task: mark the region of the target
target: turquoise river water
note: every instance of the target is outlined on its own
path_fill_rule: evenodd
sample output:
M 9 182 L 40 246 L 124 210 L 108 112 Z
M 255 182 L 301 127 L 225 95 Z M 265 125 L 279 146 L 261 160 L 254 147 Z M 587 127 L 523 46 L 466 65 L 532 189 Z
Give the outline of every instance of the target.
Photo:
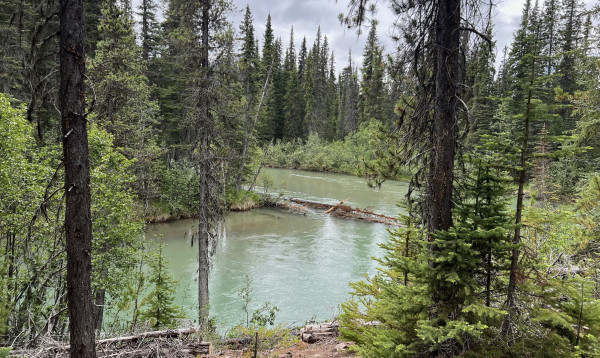
M 301 325 L 312 319 L 320 321 L 331 318 L 338 313 L 339 304 L 350 297 L 350 282 L 361 280 L 365 273 L 374 274 L 377 264 L 370 258 L 380 256 L 382 251 L 377 244 L 386 241 L 389 235 L 386 225 L 334 218 L 310 209 L 305 216 L 274 208 L 262 208 L 246 212 L 226 214 L 224 235 L 218 243 L 209 284 L 211 305 L 210 312 L 223 332 L 245 320 L 239 291 L 244 285 L 246 274 L 252 279 L 251 311 L 268 301 L 278 307 L 277 322 L 292 325 Z M 273 190 L 286 196 L 333 204 L 349 197 L 347 204 L 353 207 L 368 208 L 378 213 L 394 216 L 400 211 L 395 203 L 405 195 L 408 184 L 399 182 L 388 182 L 379 190 L 369 188 L 362 179 L 352 176 L 281 169 L 264 169 L 262 174 L 271 179 Z M 170 263 L 170 271 L 179 281 L 175 302 L 185 308 L 191 318 L 196 316 L 197 284 L 195 280 L 197 269 L 197 248 L 190 243 L 191 235 L 196 226 L 196 220 L 191 219 L 151 225 L 147 235 L 152 238 L 161 238 L 166 245 L 164 252 Z

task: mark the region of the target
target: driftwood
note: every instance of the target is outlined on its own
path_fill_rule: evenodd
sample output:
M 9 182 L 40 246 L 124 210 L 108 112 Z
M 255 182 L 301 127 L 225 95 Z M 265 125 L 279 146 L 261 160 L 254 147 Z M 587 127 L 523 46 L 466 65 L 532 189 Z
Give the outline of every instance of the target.
M 245 346 L 251 343 L 252 342 L 252 338 L 248 336 L 245 337 L 233 338 L 231 338 L 226 340 L 226 344 L 233 347 L 237 348 Z
M 348 198 L 341 201 L 337 204 L 336 205 L 331 207 L 331 208 L 324 212 L 324 214 L 328 214 L 335 210 L 346 202 L 346 201 L 350 199 Z
M 209 355 L 213 354 L 213 348 L 212 343 L 208 342 L 198 342 L 200 343 L 196 343 L 188 344 L 188 348 L 182 350 L 183 354 L 184 353 L 195 355 Z
M 399 226 L 398 220 L 393 217 L 381 214 L 378 214 L 368 210 L 350 207 L 342 204 L 349 199 L 346 199 L 335 205 L 320 203 L 301 199 L 291 198 L 286 198 L 283 200 L 278 202 L 276 206 L 288 209 L 296 213 L 303 213 L 300 207 L 325 210 L 326 213 L 339 218 L 361 220 L 370 222 L 379 223 L 391 226 Z
M 97 351 L 98 357 L 144 358 L 151 357 L 160 357 L 164 358 L 181 357 L 186 355 L 203 356 L 212 354 L 213 350 L 212 343 L 208 342 L 192 342 L 181 339 L 199 331 L 195 328 L 189 328 L 187 329 L 167 330 L 146 332 L 134 335 L 104 339 L 96 341 Z M 60 358 L 69 356 L 69 345 L 64 345 L 57 341 L 47 341 L 42 347 L 28 349 L 16 350 L 10 353 L 14 355 L 35 358 Z
M 154 331 L 146 332 L 134 335 L 128 336 L 118 337 L 100 340 L 97 341 L 97 345 L 110 344 L 119 343 L 134 342 L 145 339 L 152 338 L 172 338 L 190 334 L 197 333 L 199 329 L 193 328 L 186 329 L 168 330 Z M 67 345 L 66 349 L 70 348 Z
M 308 325 L 301 329 L 300 334 L 302 341 L 308 343 L 314 343 L 321 340 L 325 340 L 333 338 L 339 336 L 339 323 L 335 322 L 331 323 L 324 323 L 320 324 Z

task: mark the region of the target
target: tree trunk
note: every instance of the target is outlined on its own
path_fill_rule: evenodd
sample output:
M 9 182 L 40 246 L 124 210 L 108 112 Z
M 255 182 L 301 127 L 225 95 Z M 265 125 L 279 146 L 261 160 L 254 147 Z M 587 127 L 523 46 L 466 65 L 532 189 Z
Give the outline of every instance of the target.
M 200 116 L 199 120 L 200 132 L 200 173 L 199 222 L 198 245 L 199 254 L 198 289 L 198 299 L 199 321 L 200 327 L 205 329 L 208 323 L 209 303 L 209 290 L 208 286 L 209 268 L 210 216 L 209 208 L 210 192 L 210 166 L 208 153 L 209 149 L 209 123 L 210 119 L 209 106 L 209 59 L 208 55 L 209 43 L 209 11 L 210 7 L 209 0 L 201 0 L 202 13 L 201 34 L 201 54 L 200 62 L 202 74 L 202 83 L 200 91 Z
M 65 184 L 66 196 L 65 225 L 67 264 L 67 289 L 70 336 L 70 357 L 96 357 L 91 284 L 91 263 L 92 239 L 90 179 L 87 130 L 85 111 L 85 97 L 84 82 L 85 64 L 84 41 L 83 0 L 60 0 L 60 105 L 63 142 L 63 153 L 65 168 Z
M 94 301 L 93 311 L 94 323 L 94 327 L 96 331 L 99 335 L 102 329 L 104 308 L 106 297 L 106 289 L 99 289 L 93 293 Z
M 429 203 L 430 207 L 428 213 L 428 228 L 431 234 L 439 230 L 447 230 L 452 226 L 451 207 L 454 162 L 456 142 L 456 134 L 459 70 L 460 10 L 460 0 L 443 0 L 438 3 L 436 26 L 436 67 L 435 82 L 436 88 L 435 95 L 431 170 L 428 191 Z
M 516 304 L 515 294 L 516 292 L 516 283 L 518 267 L 518 262 L 520 254 L 519 245 L 521 241 L 521 236 L 522 216 L 524 200 L 524 186 L 526 181 L 527 169 L 527 155 L 529 143 L 530 125 L 530 121 L 532 114 L 532 104 L 533 88 L 535 77 L 536 60 L 535 57 L 532 61 L 527 102 L 526 107 L 524 130 L 520 160 L 520 168 L 518 184 L 518 192 L 516 209 L 515 228 L 513 240 L 513 244 L 508 286 L 507 291 L 507 306 L 509 310 L 503 325 L 502 332 L 505 336 L 510 333 L 510 318 Z

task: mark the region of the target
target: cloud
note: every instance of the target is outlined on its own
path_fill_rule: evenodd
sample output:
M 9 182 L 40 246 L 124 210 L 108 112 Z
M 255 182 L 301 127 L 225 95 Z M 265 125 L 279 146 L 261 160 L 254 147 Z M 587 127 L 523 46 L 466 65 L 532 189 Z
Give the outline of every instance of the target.
M 310 48 L 315 40 L 318 27 L 320 26 L 322 35 L 327 36 L 330 48 L 335 54 L 338 71 L 347 64 L 348 51 L 351 50 L 354 55 L 355 60 L 360 60 L 365 41 L 366 35 L 358 37 L 355 30 L 348 30 L 338 22 L 338 14 L 347 12 L 346 1 L 320 0 L 292 1 L 288 0 L 235 0 L 236 7 L 241 11 L 233 18 L 234 24 L 239 24 L 243 18 L 243 11 L 248 3 L 253 14 L 255 29 L 255 35 L 262 45 L 265 28 L 266 18 L 270 12 L 272 19 L 272 26 L 276 37 L 281 37 L 285 48 L 288 46 L 290 29 L 294 27 L 294 37 L 296 49 L 299 50 L 302 38 L 306 37 L 308 47 Z M 388 39 L 387 35 L 382 32 L 379 38 Z
M 302 38 L 306 38 L 309 49 L 315 40 L 317 29 L 320 25 L 322 34 L 328 37 L 329 46 L 335 53 L 337 70 L 339 71 L 347 65 L 348 50 L 352 50 L 353 60 L 358 65 L 362 60 L 362 54 L 366 38 L 367 28 L 362 35 L 358 36 L 356 29 L 348 29 L 338 21 L 338 14 L 347 12 L 348 0 L 232 0 L 237 9 L 231 18 L 236 31 L 243 19 L 243 13 L 248 3 L 253 14 L 256 39 L 262 44 L 266 20 L 269 13 L 272 17 L 272 24 L 275 37 L 281 37 L 285 49 L 288 45 L 290 29 L 294 27 L 295 43 L 296 49 L 299 50 Z M 514 33 L 520 23 L 520 19 L 525 0 L 500 0 L 495 8 L 493 17 L 494 29 L 494 37 L 497 47 L 497 65 L 500 62 L 503 48 L 510 45 L 514 37 Z M 380 41 L 388 53 L 396 51 L 397 45 L 389 36 L 395 31 L 393 25 L 395 19 L 389 7 L 389 1 L 377 0 L 378 10 L 374 17 L 379 21 L 378 34 Z M 584 0 L 589 10 L 598 0 Z M 133 5 L 137 8 L 140 0 L 133 0 Z

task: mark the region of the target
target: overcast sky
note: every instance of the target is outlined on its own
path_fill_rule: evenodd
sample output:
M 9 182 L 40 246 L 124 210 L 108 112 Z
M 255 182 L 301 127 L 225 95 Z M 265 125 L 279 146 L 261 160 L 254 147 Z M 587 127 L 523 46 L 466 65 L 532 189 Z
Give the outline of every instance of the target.
M 306 36 L 308 47 L 312 46 L 319 25 L 323 34 L 327 35 L 331 49 L 335 51 L 336 67 L 338 71 L 347 65 L 348 59 L 348 50 L 352 51 L 354 61 L 360 62 L 367 31 L 358 37 L 356 30 L 349 30 L 340 24 L 338 20 L 338 14 L 347 12 L 347 0 L 271 0 L 232 0 L 237 8 L 237 13 L 233 19 L 236 31 L 243 18 L 243 11 L 248 3 L 253 14 L 256 38 L 262 43 L 267 15 L 271 14 L 273 27 L 276 37 L 282 37 L 284 48 L 288 46 L 290 29 L 293 25 L 294 30 L 296 47 L 298 51 L 303 37 Z M 524 0 L 501 0 L 497 4 L 493 18 L 498 57 L 500 57 L 504 46 L 509 45 L 513 37 L 513 33 L 520 22 L 520 18 L 523 7 Z M 378 29 L 379 37 L 388 52 L 394 51 L 396 46 L 389 36 L 394 30 L 392 25 L 394 21 L 388 1 L 378 0 L 378 12 L 375 16 L 379 22 Z M 595 0 L 585 0 L 588 6 Z

